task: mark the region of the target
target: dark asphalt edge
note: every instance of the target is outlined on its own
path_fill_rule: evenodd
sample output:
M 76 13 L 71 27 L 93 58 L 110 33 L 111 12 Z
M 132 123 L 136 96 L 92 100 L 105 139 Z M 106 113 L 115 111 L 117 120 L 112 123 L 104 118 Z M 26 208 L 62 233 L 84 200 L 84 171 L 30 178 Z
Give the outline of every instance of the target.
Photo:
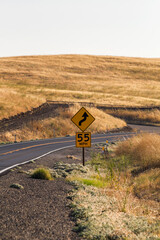
M 10 172 L 10 170 L 16 167 L 29 163 L 29 162 L 37 160 L 43 157 L 53 153 L 54 152 L 55 152 L 68 148 L 74 147 L 76 145 L 70 145 L 72 146 L 67 146 L 56 149 L 42 155 L 38 157 L 25 161 L 26 162 L 16 164 L 6 168 L 0 171 L 0 177 L 4 175 L 5 175 Z M 104 143 L 101 141 L 99 142 L 91 143 L 94 144 Z
M 75 146 L 76 145 L 72 145 L 70 146 L 62 147 L 51 151 L 40 156 L 26 161 L 25 162 L 16 164 L 6 168 L 0 171 L 0 177 L 3 176 L 3 175 L 8 173 L 10 169 L 14 168 L 18 166 L 26 164 L 32 161 L 34 161 L 41 158 L 54 152 L 62 150 L 68 148 Z

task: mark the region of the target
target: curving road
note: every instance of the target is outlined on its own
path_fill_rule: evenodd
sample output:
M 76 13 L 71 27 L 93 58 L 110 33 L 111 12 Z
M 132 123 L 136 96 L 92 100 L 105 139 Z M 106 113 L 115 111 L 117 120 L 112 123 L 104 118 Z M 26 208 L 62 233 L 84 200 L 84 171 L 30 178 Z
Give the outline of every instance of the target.
M 33 141 L 31 142 L 24 142 L 4 145 L 0 147 L 0 174 L 18 165 L 20 165 L 29 162 L 27 161 L 35 160 L 41 157 L 54 152 L 60 150 L 70 147 L 75 146 L 75 138 L 76 137 L 73 136 L 69 137 L 65 137 L 49 139 Z M 107 139 L 110 143 L 111 142 L 124 139 L 132 136 L 136 133 L 133 132 L 122 132 L 118 133 L 96 134 L 92 134 L 91 142 L 94 143 L 105 142 Z M 137 125 L 129 125 L 135 129 L 136 127 L 138 131 L 153 132 L 160 133 L 160 127 L 139 126 Z

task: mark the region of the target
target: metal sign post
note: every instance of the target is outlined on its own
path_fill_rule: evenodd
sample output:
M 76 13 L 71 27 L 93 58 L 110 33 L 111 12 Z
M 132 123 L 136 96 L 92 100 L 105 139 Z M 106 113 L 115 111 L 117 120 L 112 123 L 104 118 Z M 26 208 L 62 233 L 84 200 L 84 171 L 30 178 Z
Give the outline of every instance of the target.
M 82 151 L 82 156 L 83 166 L 85 166 L 85 149 L 84 151 L 85 148 L 83 146 Z

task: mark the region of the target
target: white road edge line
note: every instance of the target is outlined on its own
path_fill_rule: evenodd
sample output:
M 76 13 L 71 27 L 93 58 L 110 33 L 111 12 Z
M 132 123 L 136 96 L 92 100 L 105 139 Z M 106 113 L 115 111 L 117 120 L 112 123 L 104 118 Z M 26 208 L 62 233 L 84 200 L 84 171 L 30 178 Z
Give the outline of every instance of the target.
M 70 145 L 72 146 L 68 146 L 60 148 L 57 149 L 44 154 L 38 157 L 25 161 L 26 162 L 16 164 L 4 169 L 0 171 L 0 174 L 15 167 L 26 164 L 27 163 L 38 159 L 50 154 L 54 152 L 62 150 L 66 148 L 69 148 L 74 146 L 76 145 Z
M 58 151 L 68 148 L 76 146 L 74 145 L 70 145 L 72 146 L 68 146 L 57 149 L 49 152 L 33 159 L 28 160 L 22 163 L 19 163 L 11 166 L 0 171 L 0 174 L 4 173 L 6 171 L 18 166 L 23 165 L 29 162 L 36 160 L 52 153 Z M 101 142 L 94 142 L 96 143 L 91 143 L 94 144 L 103 143 Z

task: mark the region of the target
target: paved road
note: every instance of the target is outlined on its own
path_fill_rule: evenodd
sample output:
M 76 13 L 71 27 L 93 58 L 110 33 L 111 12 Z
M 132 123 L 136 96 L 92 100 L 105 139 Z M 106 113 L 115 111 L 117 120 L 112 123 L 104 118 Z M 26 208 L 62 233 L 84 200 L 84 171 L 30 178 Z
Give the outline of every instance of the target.
M 160 133 L 160 127 L 152 126 L 139 125 L 131 124 L 127 124 L 130 126 L 134 129 L 136 129 L 143 132 L 158 133 Z
M 73 137 L 52 138 L 54 139 L 39 140 L 30 142 L 26 142 L 11 144 L 0 146 L 0 174 L 9 169 L 19 164 L 25 163 L 31 160 L 40 158 L 41 157 L 59 150 L 73 146 L 75 146 L 75 137 L 71 136 Z M 91 138 L 92 143 L 104 142 L 107 140 L 110 142 L 117 140 L 120 140 L 131 136 L 135 133 L 127 132 L 129 133 L 122 132 L 120 133 L 114 133 L 100 134 L 92 135 L 92 140 Z M 160 134 L 160 127 L 146 127 L 142 126 L 130 125 L 135 128 L 135 127 L 139 130 L 141 130 L 149 132 L 159 132 Z

